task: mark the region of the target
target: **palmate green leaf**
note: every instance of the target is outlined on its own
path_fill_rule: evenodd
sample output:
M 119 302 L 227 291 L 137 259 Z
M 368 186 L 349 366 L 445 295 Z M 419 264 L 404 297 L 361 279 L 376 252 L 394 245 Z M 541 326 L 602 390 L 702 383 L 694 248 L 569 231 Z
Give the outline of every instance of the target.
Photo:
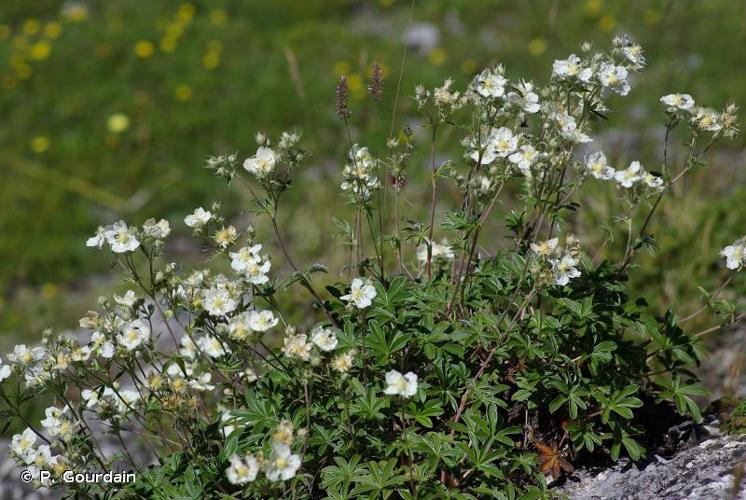
M 325 488 L 336 488 L 341 486 L 346 491 L 356 477 L 360 477 L 368 473 L 367 467 L 360 465 L 361 456 L 357 455 L 353 455 L 350 459 L 337 456 L 333 458 L 336 465 L 332 465 L 325 467 L 321 470 L 322 478 L 322 483 Z
M 368 498 L 389 498 L 393 493 L 397 486 L 403 484 L 406 480 L 406 476 L 399 473 L 396 459 L 377 462 L 369 462 L 365 464 L 368 470 L 368 474 L 359 474 L 354 477 L 355 486 L 352 491 L 352 495 L 365 496 Z
M 683 416 L 688 414 L 697 422 L 701 421 L 701 413 L 698 405 L 690 396 L 706 397 L 710 392 L 704 387 L 692 384 L 686 384 L 682 383 L 680 377 L 676 376 L 671 379 L 658 378 L 654 380 L 656 384 L 664 389 L 659 393 L 657 401 L 669 400 L 674 402 L 678 413 Z
M 639 398 L 631 396 L 637 392 L 639 387 L 633 384 L 631 384 L 620 390 L 614 392 L 611 397 L 607 398 L 602 396 L 596 396 L 603 408 L 601 419 L 604 424 L 608 423 L 611 416 L 612 412 L 628 420 L 633 418 L 633 414 L 632 409 L 641 407 L 643 404 Z
M 432 428 L 433 424 L 430 417 L 441 416 L 444 412 L 441 404 L 438 400 L 431 400 L 425 401 L 424 405 L 418 405 L 415 403 L 411 403 L 407 405 L 405 415 L 414 419 L 420 424 L 427 428 Z

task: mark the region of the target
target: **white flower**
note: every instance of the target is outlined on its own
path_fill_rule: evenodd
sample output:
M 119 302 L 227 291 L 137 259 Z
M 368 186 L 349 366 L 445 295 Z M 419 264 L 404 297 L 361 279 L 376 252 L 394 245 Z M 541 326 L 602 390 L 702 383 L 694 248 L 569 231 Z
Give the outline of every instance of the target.
M 91 337 L 91 344 L 92 344 L 90 348 L 92 352 L 97 353 L 101 356 L 105 358 L 109 358 L 113 357 L 115 349 L 113 342 L 108 339 L 105 335 L 98 331 L 94 331 Z
M 723 125 L 720 115 L 716 112 L 710 109 L 704 108 L 698 108 L 695 115 L 692 120 L 694 125 L 702 131 L 717 132 L 721 130 Z
M 623 54 L 633 65 L 633 69 L 638 70 L 642 68 L 646 63 L 642 47 L 636 44 L 632 44 L 624 47 L 621 50 Z
M 552 264 L 555 277 L 555 284 L 562 286 L 569 284 L 569 280 L 580 276 L 581 272 L 576 268 L 578 261 L 568 253 L 558 260 L 553 259 L 549 259 Z
M 432 260 L 449 260 L 453 259 L 454 255 L 453 251 L 447 241 L 446 239 L 441 243 L 433 242 L 431 253 Z M 417 259 L 422 262 L 427 262 L 428 245 L 424 243 L 417 248 Z
M 555 117 L 560 128 L 560 131 L 563 137 L 568 140 L 573 142 L 580 143 L 590 142 L 592 139 L 578 128 L 574 117 L 563 113 L 558 113 Z
M 242 485 L 255 480 L 259 470 L 259 466 L 258 462 L 254 456 L 249 454 L 246 455 L 242 458 L 235 454 L 229 459 L 230 465 L 225 471 L 226 477 L 231 484 Z
M 36 346 L 30 349 L 24 344 L 19 344 L 14 347 L 14 352 L 7 355 L 8 360 L 14 363 L 22 366 L 29 365 L 44 359 L 46 354 L 44 348 Z
M 558 238 L 552 238 L 552 239 L 545 241 L 537 243 L 531 243 L 530 247 L 534 253 L 541 257 L 548 257 L 555 253 L 558 243 Z
M 3 364 L 1 358 L 0 361 L 0 383 L 11 375 L 11 367 L 8 365 Z
M 581 68 L 581 60 L 576 54 L 572 54 L 565 60 L 555 60 L 553 64 L 553 74 L 561 78 L 576 78 L 583 82 L 587 83 L 592 78 L 592 72 L 591 68 Z
M 263 332 L 267 331 L 277 325 L 278 319 L 274 317 L 273 313 L 267 310 L 261 311 L 253 310 L 249 312 L 248 325 L 253 331 Z
M 304 361 L 308 361 L 310 357 L 310 352 L 313 345 L 307 342 L 307 335 L 303 334 L 296 334 L 285 337 L 284 341 L 284 345 L 282 349 L 283 352 L 287 357 L 300 359 Z
M 151 332 L 149 326 L 145 321 L 138 319 L 128 324 L 122 328 L 117 336 L 117 342 L 130 351 L 135 349 L 148 340 Z
M 231 268 L 238 273 L 246 271 L 250 263 L 261 259 L 259 253 L 263 247 L 260 243 L 249 247 L 242 247 L 236 252 L 230 252 L 229 256 L 231 259 Z
M 99 398 L 98 392 L 88 389 L 84 389 L 81 394 L 82 399 L 86 402 L 86 408 L 90 409 L 94 407 L 98 404 Z
M 203 302 L 204 309 L 212 316 L 219 317 L 224 316 L 233 311 L 238 305 L 237 301 L 232 298 L 228 290 L 224 287 L 212 287 L 205 292 L 205 296 Z
M 530 172 L 531 166 L 540 155 L 539 151 L 535 149 L 531 144 L 521 145 L 519 152 L 518 151 L 509 156 L 509 161 L 517 166 L 523 173 Z
M 106 241 L 110 246 L 112 251 L 115 253 L 124 253 L 136 250 L 141 245 L 136 236 L 136 230 L 133 228 L 129 228 L 123 221 L 119 221 L 111 226 L 104 234 Z
M 67 407 L 60 408 L 54 407 L 50 407 L 45 410 L 45 417 L 40 423 L 51 436 L 57 436 L 61 434 L 63 425 L 66 421 L 64 417 L 68 411 Z
M 49 468 L 57 463 L 57 456 L 52 456 L 50 445 L 44 444 L 39 446 L 36 450 L 34 454 L 33 460 L 33 464 L 37 467 L 42 468 Z
M 508 101 L 521 108 L 524 112 L 532 114 L 538 112 L 540 108 L 539 99 L 538 95 L 533 90 L 533 84 L 529 82 L 521 82 L 517 87 L 517 92 L 511 92 L 508 96 Z
M 107 228 L 103 226 L 98 226 L 96 233 L 93 237 L 87 239 L 86 246 L 91 247 L 97 247 L 100 249 L 106 241 L 105 235 Z
M 280 481 L 285 481 L 294 477 L 301 464 L 301 457 L 296 454 L 292 454 L 290 447 L 286 444 L 282 443 L 273 443 L 271 452 L 267 466 L 266 475 L 267 479 L 273 482 Z
M 215 337 L 206 334 L 197 340 L 197 344 L 201 351 L 213 358 L 218 358 L 228 354 L 232 351 Z
M 623 188 L 630 188 L 637 182 L 642 179 L 641 172 L 641 165 L 639 161 L 632 161 L 627 169 L 615 172 L 615 179 Z
M 721 252 L 721 256 L 726 257 L 726 265 L 728 269 L 735 270 L 740 268 L 746 261 L 746 243 L 742 242 L 737 242 L 732 245 L 726 246 Z
M 206 224 L 211 220 L 213 216 L 211 212 L 205 210 L 201 207 L 198 207 L 193 213 L 185 217 L 184 221 L 187 226 L 193 228 L 197 229 L 202 227 Z
M 410 398 L 416 394 L 418 386 L 418 376 L 412 372 L 409 372 L 404 375 L 395 370 L 391 370 L 385 374 L 387 386 L 384 391 L 385 394 L 390 395 L 399 395 L 405 398 Z
M 219 248 L 224 249 L 228 248 L 236 240 L 237 236 L 237 231 L 235 227 L 231 225 L 226 227 L 222 227 L 213 234 L 212 238 L 215 243 Z
M 271 263 L 267 260 L 263 262 L 255 260 L 249 263 L 245 271 L 246 279 L 251 283 L 257 285 L 263 284 L 269 281 L 269 278 L 266 273 L 268 273 L 271 267 Z
M 669 94 L 660 98 L 660 102 L 668 106 L 670 111 L 680 110 L 689 111 L 693 109 L 695 102 L 691 95 L 687 94 Z
M 274 169 L 276 161 L 276 156 L 274 151 L 270 148 L 262 146 L 257 149 L 255 156 L 246 159 L 243 164 L 243 168 L 248 172 L 260 179 L 271 173 Z
M 33 462 L 36 452 L 34 445 L 36 443 L 37 437 L 31 428 L 27 428 L 20 434 L 15 434 L 12 438 L 10 449 L 12 453 L 26 464 L 30 464 Z
M 185 335 L 181 338 L 180 343 L 181 347 L 179 349 L 179 353 L 186 358 L 190 359 L 194 359 L 197 354 L 197 346 L 189 335 Z
M 155 219 L 152 218 L 145 221 L 143 225 L 143 235 L 156 239 L 163 239 L 169 236 L 171 230 L 169 222 L 164 219 L 160 219 L 157 223 Z
M 477 92 L 484 97 L 490 97 L 495 98 L 504 96 L 505 86 L 507 81 L 500 73 L 489 70 L 485 70 L 475 78 L 475 87 Z
M 606 157 L 604 153 L 599 151 L 586 155 L 585 160 L 585 166 L 590 175 L 598 179 L 607 180 L 614 179 L 616 171 L 608 165 Z
M 353 350 L 350 350 L 345 353 L 337 355 L 332 359 L 331 364 L 333 369 L 338 372 L 342 373 L 346 373 L 353 366 L 354 354 L 355 354 Z
M 231 318 L 228 325 L 228 333 L 231 338 L 238 341 L 246 341 L 252 332 L 250 325 L 250 313 L 246 311 Z
M 645 172 L 642 176 L 643 182 L 649 187 L 659 191 L 663 189 L 663 180 L 661 177 L 655 176 L 648 172 Z
M 334 350 L 338 344 L 337 336 L 332 328 L 324 328 L 318 325 L 311 331 L 311 340 L 321 351 L 328 352 Z
M 200 391 L 211 391 L 215 389 L 215 386 L 210 384 L 213 375 L 209 372 L 204 372 L 195 379 L 189 380 L 189 386 L 195 390 Z
M 506 127 L 502 127 L 492 133 L 490 140 L 491 145 L 495 153 L 499 157 L 504 158 L 508 156 L 517 149 L 519 140 L 519 135 L 514 135 L 510 129 Z
M 132 307 L 138 298 L 133 290 L 128 290 L 124 296 L 119 296 L 115 294 L 113 296 L 115 302 L 119 305 L 125 307 Z
M 371 305 L 372 301 L 377 295 L 375 288 L 367 278 L 354 278 L 351 284 L 350 294 L 340 297 L 341 300 L 353 303 L 358 309 L 363 309 Z
M 630 83 L 627 81 L 628 71 L 624 66 L 615 66 L 614 64 L 604 63 L 599 70 L 598 77 L 601 84 L 606 88 L 622 96 L 624 96 L 628 94 L 630 90 Z
M 480 147 L 475 138 L 467 142 L 467 144 L 470 148 L 470 152 L 467 156 L 475 162 L 478 162 L 482 165 L 488 165 L 497 159 L 497 155 L 490 141 L 493 139 L 491 134 Z

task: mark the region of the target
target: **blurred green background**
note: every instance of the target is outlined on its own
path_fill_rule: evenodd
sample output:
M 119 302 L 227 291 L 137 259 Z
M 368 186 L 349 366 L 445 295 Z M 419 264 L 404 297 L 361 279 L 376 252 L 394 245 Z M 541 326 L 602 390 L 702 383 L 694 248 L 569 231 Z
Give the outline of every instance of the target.
M 167 217 L 183 235 L 183 216 L 197 206 L 223 198 L 229 212 L 249 206 L 244 193 L 213 178 L 203 166 L 208 155 L 239 150 L 242 158 L 254 152 L 254 134 L 260 130 L 273 134 L 298 126 L 314 158 L 302 176 L 303 192 L 296 188 L 284 208 L 286 232 L 306 263 L 332 260 L 338 245 L 327 237 L 338 205 L 339 162 L 348 146 L 333 108 L 334 85 L 342 73 L 350 79 L 355 140 L 380 148 L 389 131 L 393 94 L 405 45 L 408 49 L 396 126 L 418 124 L 408 97 L 417 82 L 433 85 L 452 75 L 461 88 L 479 69 L 502 61 L 510 78 L 530 78 L 540 84 L 548 78 L 553 59 L 565 57 L 586 40 L 606 49 L 613 35 L 626 32 L 645 47 L 649 68 L 634 78 L 632 97 L 613 101 L 612 121 L 601 126 L 600 141 L 620 164 L 633 156 L 649 166 L 660 162 L 664 116 L 658 97 L 673 91 L 691 92 L 697 102 L 719 108 L 729 101 L 746 105 L 746 0 L 576 1 L 419 0 L 378 0 L 124 1 L 1 0 L 0 9 L 0 279 L 0 344 L 37 337 L 43 327 L 72 327 L 100 292 L 114 288 L 106 256 L 83 245 L 98 225 L 122 218 L 136 224 L 150 217 Z M 746 164 L 743 135 L 710 156 L 713 165 L 687 179 L 661 209 L 652 227 L 661 246 L 634 283 L 654 304 L 690 312 L 698 307 L 697 286 L 711 287 L 724 277 L 719 248 L 746 232 Z M 613 212 L 613 191 L 600 189 L 579 198 L 586 209 L 576 228 L 590 248 L 600 235 L 590 233 Z M 368 64 L 375 59 L 383 63 L 388 98 L 376 112 L 365 91 Z M 406 196 L 414 205 L 427 194 L 424 169 L 416 159 Z M 185 258 L 200 253 L 177 236 L 172 252 Z M 444 155 L 458 144 L 456 135 L 442 143 Z M 745 291 L 742 275 L 735 281 L 735 294 Z M 611 259 L 620 249 L 608 248 Z

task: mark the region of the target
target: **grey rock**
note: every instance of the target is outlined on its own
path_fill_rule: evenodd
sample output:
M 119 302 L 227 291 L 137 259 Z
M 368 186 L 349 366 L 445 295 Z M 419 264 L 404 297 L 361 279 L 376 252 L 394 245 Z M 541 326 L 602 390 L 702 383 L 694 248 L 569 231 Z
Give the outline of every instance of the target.
M 621 460 L 611 467 L 604 470 L 577 470 L 572 480 L 554 490 L 559 496 L 577 500 L 647 500 L 656 499 L 697 500 L 720 499 L 746 500 L 746 484 L 742 484 L 738 492 L 734 493 L 735 472 L 740 468 L 746 473 L 746 436 L 723 436 L 705 441 L 678 453 L 669 459 L 655 457 L 646 464 L 638 466 L 628 460 Z

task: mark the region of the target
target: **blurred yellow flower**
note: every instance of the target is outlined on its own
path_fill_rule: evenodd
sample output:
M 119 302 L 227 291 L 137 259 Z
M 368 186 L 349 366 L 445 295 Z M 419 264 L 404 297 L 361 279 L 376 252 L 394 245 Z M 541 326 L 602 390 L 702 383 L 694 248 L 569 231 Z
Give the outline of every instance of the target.
M 204 68 L 210 70 L 214 69 L 219 66 L 220 62 L 220 56 L 219 52 L 212 51 L 208 51 L 203 57 L 202 62 Z
M 7 40 L 10 36 L 12 32 L 10 26 L 3 24 L 1 25 L 0 26 L 0 40 Z
M 33 36 L 39 33 L 41 26 L 40 22 L 37 20 L 32 18 L 25 21 L 22 28 L 23 31 L 26 35 Z
M 216 40 L 212 39 L 214 40 L 209 40 L 207 44 L 207 49 L 210 51 L 216 52 L 220 52 L 221 51 L 223 46 L 221 41 L 220 40 Z
M 23 79 L 22 80 L 30 78 L 33 72 L 32 68 L 24 62 L 17 64 L 14 68 L 19 79 Z
M 646 24 L 651 25 L 657 24 L 661 20 L 662 16 L 661 12 L 655 9 L 647 9 L 644 14 L 644 19 Z
M 584 8 L 586 15 L 590 17 L 594 17 L 598 16 L 601 10 L 602 6 L 602 0 L 587 0 Z
M 184 3 L 179 6 L 176 16 L 177 20 L 183 23 L 187 23 L 191 20 L 194 15 L 196 9 L 194 5 L 189 3 Z
M 173 53 L 177 47 L 177 40 L 172 37 L 167 35 L 162 38 L 159 45 L 162 52 L 167 53 Z
M 334 63 L 334 73 L 338 76 L 348 75 L 351 70 L 350 64 L 347 61 L 341 60 Z
M 107 121 L 107 127 L 110 132 L 115 133 L 121 133 L 125 131 L 129 128 L 130 122 L 129 118 L 126 114 L 122 113 L 117 113 L 110 116 Z
M 62 27 L 60 23 L 55 21 L 51 21 L 46 24 L 44 29 L 44 33 L 47 38 L 54 39 L 58 38 L 62 32 Z
M 616 24 L 616 21 L 613 15 L 605 15 L 600 18 L 599 25 L 600 29 L 604 31 L 609 32 L 613 30 Z
M 529 42 L 528 46 L 528 50 L 530 54 L 534 56 L 538 56 L 545 52 L 547 47 L 547 41 L 543 38 L 534 38 Z
M 49 149 L 50 145 L 50 140 L 45 136 L 37 136 L 32 139 L 30 144 L 31 150 L 35 153 L 40 154 L 45 152 Z
M 470 59 L 467 59 L 462 62 L 461 68 L 464 73 L 468 75 L 470 75 L 474 73 L 477 69 L 477 64 L 474 60 Z
M 46 41 L 39 41 L 32 46 L 30 51 L 30 55 L 32 59 L 39 61 L 46 60 L 49 56 L 51 52 L 51 45 Z
M 353 98 L 359 100 L 365 97 L 366 91 L 362 76 L 356 73 L 348 76 L 348 87 Z
M 216 9 L 210 12 L 210 19 L 213 25 L 224 25 L 227 20 L 227 15 L 225 11 L 221 9 Z
M 446 51 L 442 48 L 434 48 L 429 54 L 429 61 L 434 65 L 440 65 L 444 63 L 447 59 L 447 55 Z
M 50 299 L 56 296 L 59 290 L 57 286 L 53 283 L 46 282 L 42 285 L 40 290 L 42 296 L 46 299 Z
M 152 56 L 154 52 L 154 47 L 152 42 L 145 40 L 141 40 L 136 43 L 134 49 L 136 55 L 141 58 L 148 58 Z
M 190 86 L 185 84 L 181 84 L 176 87 L 175 92 L 175 97 L 178 101 L 182 102 L 186 102 L 191 98 L 192 94 L 192 90 Z

